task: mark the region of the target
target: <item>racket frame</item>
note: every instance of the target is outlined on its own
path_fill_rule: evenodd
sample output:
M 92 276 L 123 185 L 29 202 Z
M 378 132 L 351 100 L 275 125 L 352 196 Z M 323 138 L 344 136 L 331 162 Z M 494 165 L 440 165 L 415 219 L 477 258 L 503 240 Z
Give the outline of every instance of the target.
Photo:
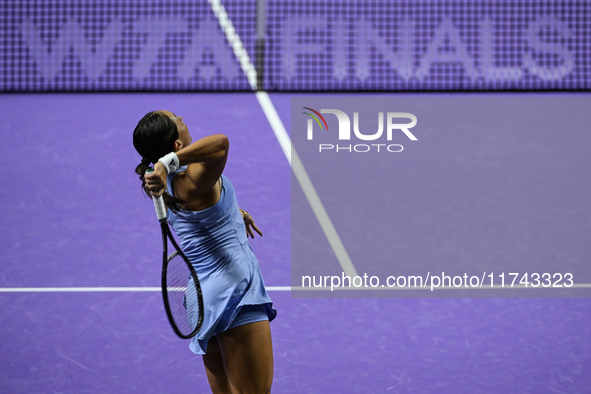
M 203 297 L 199 280 L 194 268 L 174 238 L 168 225 L 166 215 L 166 211 L 162 197 L 153 197 L 154 202 L 158 218 L 161 225 L 163 249 L 163 261 L 161 281 L 163 301 L 166 313 L 169 321 L 176 335 L 183 339 L 189 339 L 195 336 L 200 330 L 204 320 Z M 176 324 L 169 305 L 169 300 L 167 286 L 167 267 L 172 258 L 177 257 L 175 256 L 180 255 L 187 266 L 194 283 L 197 296 L 199 311 L 197 323 L 192 332 L 188 334 L 183 334 Z M 168 240 L 173 245 L 175 252 L 168 256 Z

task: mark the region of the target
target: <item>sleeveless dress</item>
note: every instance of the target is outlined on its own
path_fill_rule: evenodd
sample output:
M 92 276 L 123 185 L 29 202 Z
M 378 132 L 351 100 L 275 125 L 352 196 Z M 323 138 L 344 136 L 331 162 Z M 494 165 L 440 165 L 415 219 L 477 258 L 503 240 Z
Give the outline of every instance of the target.
M 248 242 L 244 222 L 240 213 L 233 186 L 226 176 L 222 175 L 220 181 L 222 185 L 220 200 L 213 206 L 200 211 L 188 211 L 182 210 L 176 213 L 168 210 L 167 219 L 180 241 L 180 246 L 195 268 L 202 288 L 204 305 L 204 321 L 200 332 L 191 340 L 190 349 L 194 354 L 206 354 L 208 339 L 230 328 L 236 317 L 243 307 L 258 305 L 264 306 L 269 321 L 273 320 L 277 313 L 266 290 L 257 260 Z M 168 175 L 168 193 L 173 196 L 172 180 L 178 173 L 186 171 L 186 165 Z

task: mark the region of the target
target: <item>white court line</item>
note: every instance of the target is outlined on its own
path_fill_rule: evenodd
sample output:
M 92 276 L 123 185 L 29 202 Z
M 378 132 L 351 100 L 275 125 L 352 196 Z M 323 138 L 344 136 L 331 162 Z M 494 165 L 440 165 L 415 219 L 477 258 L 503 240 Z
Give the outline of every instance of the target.
M 286 130 L 273 104 L 266 92 L 257 92 L 256 96 L 287 158 L 305 196 L 341 266 L 345 275 L 352 277 L 359 276 L 327 212 L 310 179 L 304 166 L 291 142 Z
M 31 293 L 54 292 L 160 292 L 162 287 L 15 287 L 9 288 L 0 288 L 0 293 L 14 293 L 27 292 Z M 292 286 L 270 286 L 265 288 L 269 291 L 290 291 Z
M 528 289 L 547 290 L 582 289 L 591 288 L 591 284 L 585 283 L 587 284 L 573 284 L 572 286 L 554 287 L 545 287 L 539 286 L 537 287 L 521 285 L 505 286 L 499 285 L 471 287 L 453 287 L 455 286 L 435 287 L 432 292 L 429 286 L 421 287 L 389 287 L 385 286 L 371 287 L 335 287 L 331 290 L 331 287 L 308 287 L 292 286 L 290 291 L 365 291 L 403 290 L 426 291 L 430 293 L 440 290 L 454 290 L 458 291 L 471 290 L 519 290 Z
M 225 34 L 228 41 L 241 67 L 247 78 L 252 89 L 256 91 L 257 85 L 257 75 L 256 70 L 250 59 L 248 54 L 244 47 L 242 42 L 235 29 L 226 11 L 220 0 L 208 0 L 221 28 Z
M 51 292 L 55 293 L 62 292 L 77 292 L 82 293 L 105 292 L 160 292 L 162 287 L 16 287 L 12 288 L 0 288 L 0 293 L 44 293 Z M 434 291 L 445 290 L 454 290 L 458 291 L 469 290 L 499 290 L 503 289 L 508 290 L 539 289 L 547 290 L 554 289 L 558 290 L 565 289 L 584 289 L 591 288 L 591 282 L 584 284 L 575 284 L 569 287 L 553 288 L 536 287 L 521 285 L 508 286 L 494 285 L 493 287 L 489 286 L 462 288 L 448 286 L 435 288 Z M 432 293 L 429 287 L 422 288 L 420 287 L 341 287 L 335 287 L 332 291 L 366 291 L 403 290 L 426 291 Z M 272 292 L 307 291 L 331 291 L 330 287 L 310 287 L 288 286 L 267 286 L 266 290 Z
M 345 274 L 349 276 L 359 276 L 330 218 L 309 177 L 305 168 L 292 144 L 288 134 L 267 92 L 257 91 L 256 97 L 297 179 L 331 247 Z M 224 7 L 220 0 L 208 0 L 221 28 L 224 32 L 228 41 L 246 76 L 252 89 L 256 90 L 257 73 Z

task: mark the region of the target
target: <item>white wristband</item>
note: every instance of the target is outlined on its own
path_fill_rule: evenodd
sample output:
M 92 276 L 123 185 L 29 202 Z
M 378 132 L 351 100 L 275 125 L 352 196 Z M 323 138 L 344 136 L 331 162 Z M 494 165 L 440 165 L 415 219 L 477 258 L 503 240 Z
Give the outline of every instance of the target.
M 167 174 L 169 174 L 173 171 L 177 170 L 179 167 L 179 160 L 177 156 L 174 152 L 172 152 L 157 160 L 165 167 Z

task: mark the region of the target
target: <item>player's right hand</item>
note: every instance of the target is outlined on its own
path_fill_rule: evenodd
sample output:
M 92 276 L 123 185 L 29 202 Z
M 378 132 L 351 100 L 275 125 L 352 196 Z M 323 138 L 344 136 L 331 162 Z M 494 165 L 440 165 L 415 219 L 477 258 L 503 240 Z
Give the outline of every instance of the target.
M 145 173 L 144 177 L 146 185 L 146 189 L 155 197 L 159 197 L 165 192 L 167 185 L 167 174 L 165 169 L 163 165 L 158 161 L 154 166 L 154 171 Z

